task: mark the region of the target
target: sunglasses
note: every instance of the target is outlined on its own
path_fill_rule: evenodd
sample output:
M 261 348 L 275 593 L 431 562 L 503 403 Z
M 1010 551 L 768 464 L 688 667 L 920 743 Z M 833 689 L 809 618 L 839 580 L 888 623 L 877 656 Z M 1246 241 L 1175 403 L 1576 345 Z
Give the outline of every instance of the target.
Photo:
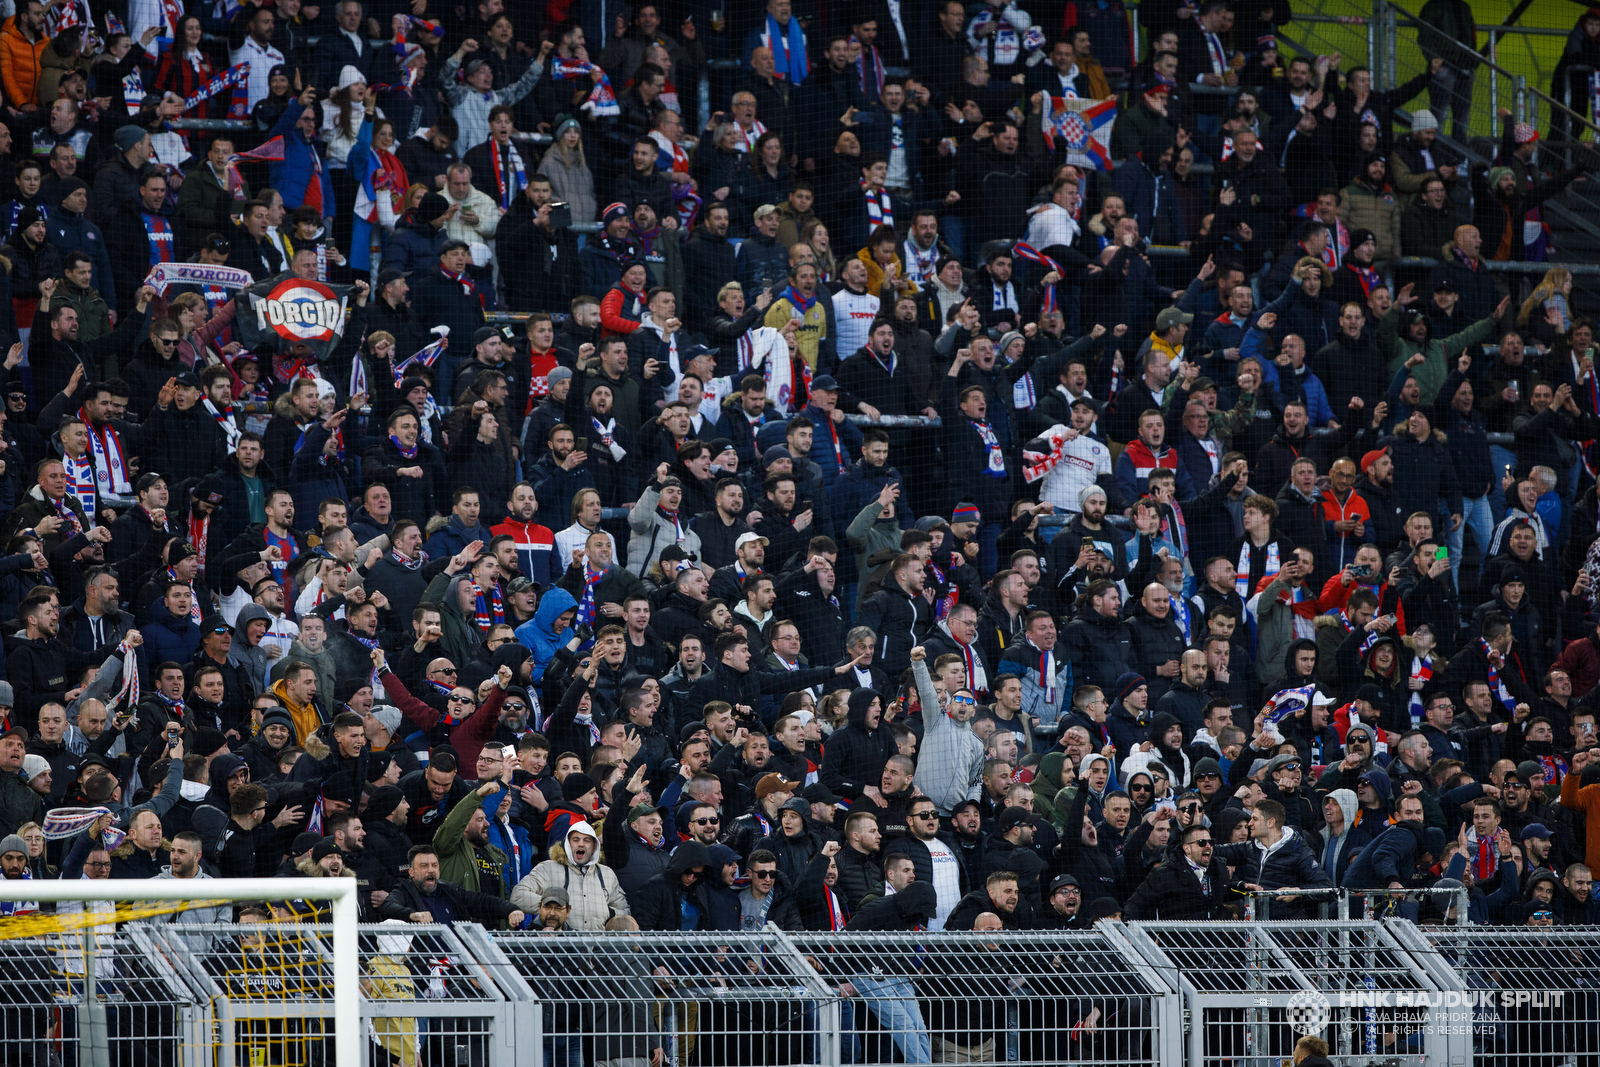
M 477 701 L 469 697 L 460 697 L 452 695 L 448 697 L 448 703 L 456 703 L 475 706 Z
M 1281 771 L 1299 771 L 1301 766 L 1297 763 L 1284 764 L 1278 769 Z
M 750 876 L 754 879 L 762 879 L 764 880 L 776 878 L 778 872 L 775 870 L 770 871 L 752 871 Z
M 1213 846 L 1213 843 L 1212 839 L 1198 839 L 1200 840 L 1191 841 L 1190 844 L 1208 848 Z
M 1220 780 L 1220 775 L 1212 773 L 1205 773 L 1197 776 L 1197 780 L 1201 780 L 1209 778 L 1215 778 Z
M 716 825 L 720 824 L 720 818 L 716 817 L 702 818 L 692 820 L 694 825 Z
M 957 696 L 950 698 L 952 703 L 976 706 L 976 702 L 974 698 Z
M 1130 792 L 1153 792 L 1153 786 L 1146 785 L 1130 786 Z
M 921 819 L 938 819 L 937 811 L 925 811 L 912 814 L 911 817 Z
M 502 706 L 504 710 L 515 711 L 522 711 L 527 710 L 527 705 L 520 702 L 504 702 Z
M 1532 913 L 1531 918 L 1539 918 L 1546 919 L 1553 918 L 1553 912 L 1549 911 L 1539 911 Z
M 7 395 L 7 400 L 11 402 L 26 403 L 29 398 L 26 393 L 13 393 Z

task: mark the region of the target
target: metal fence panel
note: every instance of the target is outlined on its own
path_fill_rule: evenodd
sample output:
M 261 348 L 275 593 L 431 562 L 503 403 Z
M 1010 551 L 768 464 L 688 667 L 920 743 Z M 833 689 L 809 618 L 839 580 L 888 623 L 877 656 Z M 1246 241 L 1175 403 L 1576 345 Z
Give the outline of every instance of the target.
M 272 923 L 169 926 L 154 928 L 151 933 L 182 967 L 185 980 L 211 1009 L 210 1042 L 219 1067 L 333 1067 L 334 1022 L 332 928 L 329 924 Z M 450 928 L 435 924 L 362 924 L 358 930 L 361 1018 L 366 1037 L 363 1054 L 368 1064 L 425 1063 L 453 1067 L 495 1067 L 513 1062 L 506 997 L 473 953 Z
M 519 1048 L 519 1062 L 562 1067 L 649 1062 L 655 1049 L 662 1049 L 668 1063 L 757 1065 L 837 1063 L 828 1035 L 837 1034 L 835 995 L 780 932 L 699 934 L 494 932 L 490 967 L 510 968 L 514 973 L 497 979 L 523 982 L 542 1009 L 542 1039 L 536 1049 Z
M 204 1031 L 196 1022 L 199 1008 L 183 982 L 160 958 L 152 958 L 127 934 L 115 933 L 109 925 L 36 937 L 0 940 L 0 1056 L 9 1064 L 60 1067 L 100 1064 L 135 1067 L 177 1067 L 188 1062 L 184 1054 L 189 1042 Z M 86 972 L 85 959 L 93 960 L 92 975 Z
M 846 1063 L 1005 1062 L 1028 1064 L 1092 1063 L 1106 1065 L 1164 1064 L 1181 1048 L 1181 1014 L 1174 990 L 1149 971 L 1125 943 L 1096 930 L 1079 932 L 894 934 L 860 933 L 794 936 L 796 944 L 831 986 L 840 992 L 842 1061 Z
M 1394 923 L 1396 936 L 1410 946 L 1414 955 L 1425 961 L 1449 993 L 1446 1005 L 1461 1029 L 1469 1028 L 1474 1062 L 1502 1067 L 1600 1063 L 1600 928 L 1439 927 Z
M 1396 1066 L 1448 1061 L 1442 1004 L 1433 1003 L 1442 987 L 1384 925 L 1367 922 L 1337 923 L 1277 921 L 1226 923 L 1139 922 L 1126 924 L 1127 937 L 1153 967 L 1176 974 L 1190 1018 L 1186 1061 L 1191 1067 L 1238 1062 L 1275 1063 L 1292 1059 L 1294 1042 L 1305 1033 L 1319 1033 L 1328 1043 L 1335 1063 L 1364 1064 L 1378 1060 Z

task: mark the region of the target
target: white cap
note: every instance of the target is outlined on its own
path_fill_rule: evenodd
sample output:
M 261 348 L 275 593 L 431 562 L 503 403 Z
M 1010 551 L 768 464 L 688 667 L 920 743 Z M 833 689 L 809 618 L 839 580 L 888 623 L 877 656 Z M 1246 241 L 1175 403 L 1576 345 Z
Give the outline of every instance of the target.
M 51 765 L 45 757 L 31 753 L 24 756 L 21 769 L 25 779 L 31 779 L 42 773 L 50 773 Z
M 770 543 L 768 539 L 754 532 L 747 532 L 742 534 L 736 539 L 735 548 L 736 552 L 746 544 L 754 541 L 758 541 L 764 546 Z

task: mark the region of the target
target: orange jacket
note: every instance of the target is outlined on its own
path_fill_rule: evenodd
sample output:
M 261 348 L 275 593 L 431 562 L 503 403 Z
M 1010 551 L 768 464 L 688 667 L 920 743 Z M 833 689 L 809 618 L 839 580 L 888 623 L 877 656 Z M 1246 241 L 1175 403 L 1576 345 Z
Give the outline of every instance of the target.
M 48 43 L 42 36 L 37 42 L 29 42 L 16 25 L 16 16 L 12 16 L 0 30 L 0 82 L 7 103 L 18 109 L 37 104 L 36 96 L 42 69 L 42 54 Z
M 1570 811 L 1579 812 L 1586 816 L 1585 863 L 1593 869 L 1600 863 L 1600 785 L 1580 785 L 1581 774 L 1569 773 L 1562 778 L 1559 803 Z

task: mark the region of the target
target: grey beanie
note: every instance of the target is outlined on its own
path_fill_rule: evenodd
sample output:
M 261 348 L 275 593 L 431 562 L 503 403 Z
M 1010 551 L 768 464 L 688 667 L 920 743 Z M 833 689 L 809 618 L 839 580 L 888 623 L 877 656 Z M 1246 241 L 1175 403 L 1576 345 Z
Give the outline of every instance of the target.
M 391 736 L 398 731 L 402 720 L 402 712 L 397 708 L 390 706 L 380 706 L 372 709 L 372 717 L 378 721 Z
M 0 680 L 0 706 L 10 707 L 14 706 L 14 691 L 12 685 L 7 681 Z
M 19 834 L 9 834 L 0 840 L 0 855 L 10 852 L 18 852 L 26 856 L 28 852 L 26 842 Z
M 573 370 L 564 366 L 557 366 L 549 371 L 547 375 L 547 385 L 552 386 L 562 381 L 571 379 L 573 376 Z

